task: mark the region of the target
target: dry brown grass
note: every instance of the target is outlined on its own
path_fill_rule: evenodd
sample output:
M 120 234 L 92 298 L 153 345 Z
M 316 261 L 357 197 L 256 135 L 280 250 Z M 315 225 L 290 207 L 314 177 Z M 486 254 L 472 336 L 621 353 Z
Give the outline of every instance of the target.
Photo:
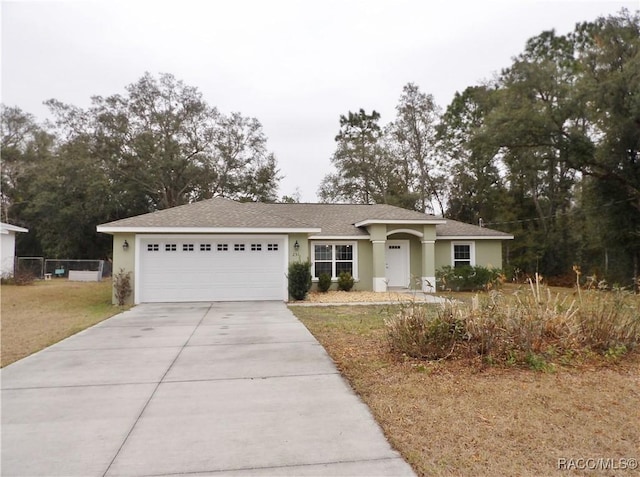
M 121 309 L 111 305 L 111 280 L 106 280 L 99 283 L 71 282 L 67 280 L 59 279 L 50 281 L 40 281 L 28 286 L 2 285 L 1 294 L 1 358 L 0 362 L 2 367 L 29 355 L 118 313 Z
M 510 475 L 529 476 L 552 475 L 638 475 L 638 471 L 558 471 L 558 458 L 639 458 L 640 454 L 640 359 L 637 353 L 629 354 L 615 364 L 596 364 L 572 368 L 557 368 L 555 373 L 544 373 L 518 368 L 483 367 L 479 362 L 462 361 L 444 362 L 426 362 L 408 358 L 397 359 L 387 348 L 383 320 L 386 315 L 384 307 L 344 307 L 331 308 L 291 308 L 326 348 L 340 370 L 371 409 L 392 444 L 407 460 L 420 475 L 439 476 L 464 475 L 483 476 Z

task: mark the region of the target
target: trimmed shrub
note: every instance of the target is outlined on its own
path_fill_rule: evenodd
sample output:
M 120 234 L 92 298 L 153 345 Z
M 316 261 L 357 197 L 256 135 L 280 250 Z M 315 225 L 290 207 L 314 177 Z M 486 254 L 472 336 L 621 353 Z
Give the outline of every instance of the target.
M 344 291 L 349 291 L 353 288 L 355 281 L 349 272 L 341 272 L 338 278 L 338 289 Z
M 331 277 L 330 275 L 326 273 L 322 273 L 318 278 L 318 290 L 323 293 L 326 293 L 329 289 L 331 285 Z
M 468 291 L 489 290 L 497 287 L 503 281 L 503 276 L 500 269 L 491 269 L 480 266 L 470 267 L 472 266 L 466 266 L 454 268 L 450 266 L 446 266 L 436 270 L 436 278 L 439 290 L 464 291 Z
M 288 287 L 289 295 L 295 300 L 304 300 L 311 287 L 312 282 L 311 269 L 311 263 L 307 261 L 308 262 L 294 262 L 289 265 L 287 279 L 288 277 Z

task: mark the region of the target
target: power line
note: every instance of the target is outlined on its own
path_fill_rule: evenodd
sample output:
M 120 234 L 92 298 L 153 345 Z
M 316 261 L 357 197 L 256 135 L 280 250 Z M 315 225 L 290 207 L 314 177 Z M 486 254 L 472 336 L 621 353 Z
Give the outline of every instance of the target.
M 587 208 L 582 208 L 566 211 L 568 212 L 561 212 L 551 215 L 526 219 L 522 219 L 510 221 L 496 222 L 484 222 L 484 226 L 495 225 L 500 225 L 531 222 L 562 216 L 566 216 L 581 212 L 585 212 L 602 209 L 604 208 L 634 200 L 633 198 L 626 199 L 612 202 L 598 206 L 591 207 Z

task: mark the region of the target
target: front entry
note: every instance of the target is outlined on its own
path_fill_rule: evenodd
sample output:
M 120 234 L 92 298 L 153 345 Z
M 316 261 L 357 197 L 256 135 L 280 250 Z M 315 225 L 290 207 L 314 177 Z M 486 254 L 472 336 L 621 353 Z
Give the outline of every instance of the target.
M 409 251 L 409 240 L 387 240 L 385 246 L 386 273 L 387 287 L 409 287 L 410 282 Z

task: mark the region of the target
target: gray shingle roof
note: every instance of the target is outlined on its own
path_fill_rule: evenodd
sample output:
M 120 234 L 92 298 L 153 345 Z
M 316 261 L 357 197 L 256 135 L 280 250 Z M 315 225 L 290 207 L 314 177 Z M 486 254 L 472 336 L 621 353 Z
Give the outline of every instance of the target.
M 204 227 L 211 228 L 303 228 L 307 229 L 317 227 L 291 217 L 276 217 L 267 215 L 251 206 L 256 204 L 245 204 L 222 198 L 214 198 L 128 218 L 104 224 L 100 227 L 135 228 L 143 227 L 166 228 Z
M 450 219 L 446 219 L 446 224 L 438 224 L 436 227 L 436 235 L 439 237 L 453 236 L 460 237 L 458 236 L 479 237 L 489 237 L 512 238 L 512 235 L 507 233 L 487 228 L 461 222 Z
M 368 219 L 426 221 L 435 219 L 435 217 L 418 212 L 383 204 L 370 205 L 350 204 L 312 204 L 308 203 L 296 204 L 262 204 L 251 204 L 270 215 L 295 217 L 303 221 L 320 227 L 323 231 L 318 235 L 329 236 L 365 236 L 369 235 L 364 227 L 355 227 L 355 224 Z
M 322 204 L 300 203 L 288 204 L 242 203 L 222 198 L 214 198 L 194 203 L 116 221 L 99 226 L 99 230 L 113 232 L 119 229 L 123 231 L 148 228 L 165 229 L 169 232 L 174 228 L 271 229 L 290 229 L 307 230 L 315 235 L 330 236 L 368 236 L 365 227 L 356 227 L 354 224 L 368 220 L 399 220 L 426 223 L 443 219 L 422 213 L 384 204 L 369 205 L 349 204 Z M 447 223 L 436 225 L 437 236 L 488 236 L 508 238 L 508 234 L 447 219 Z

